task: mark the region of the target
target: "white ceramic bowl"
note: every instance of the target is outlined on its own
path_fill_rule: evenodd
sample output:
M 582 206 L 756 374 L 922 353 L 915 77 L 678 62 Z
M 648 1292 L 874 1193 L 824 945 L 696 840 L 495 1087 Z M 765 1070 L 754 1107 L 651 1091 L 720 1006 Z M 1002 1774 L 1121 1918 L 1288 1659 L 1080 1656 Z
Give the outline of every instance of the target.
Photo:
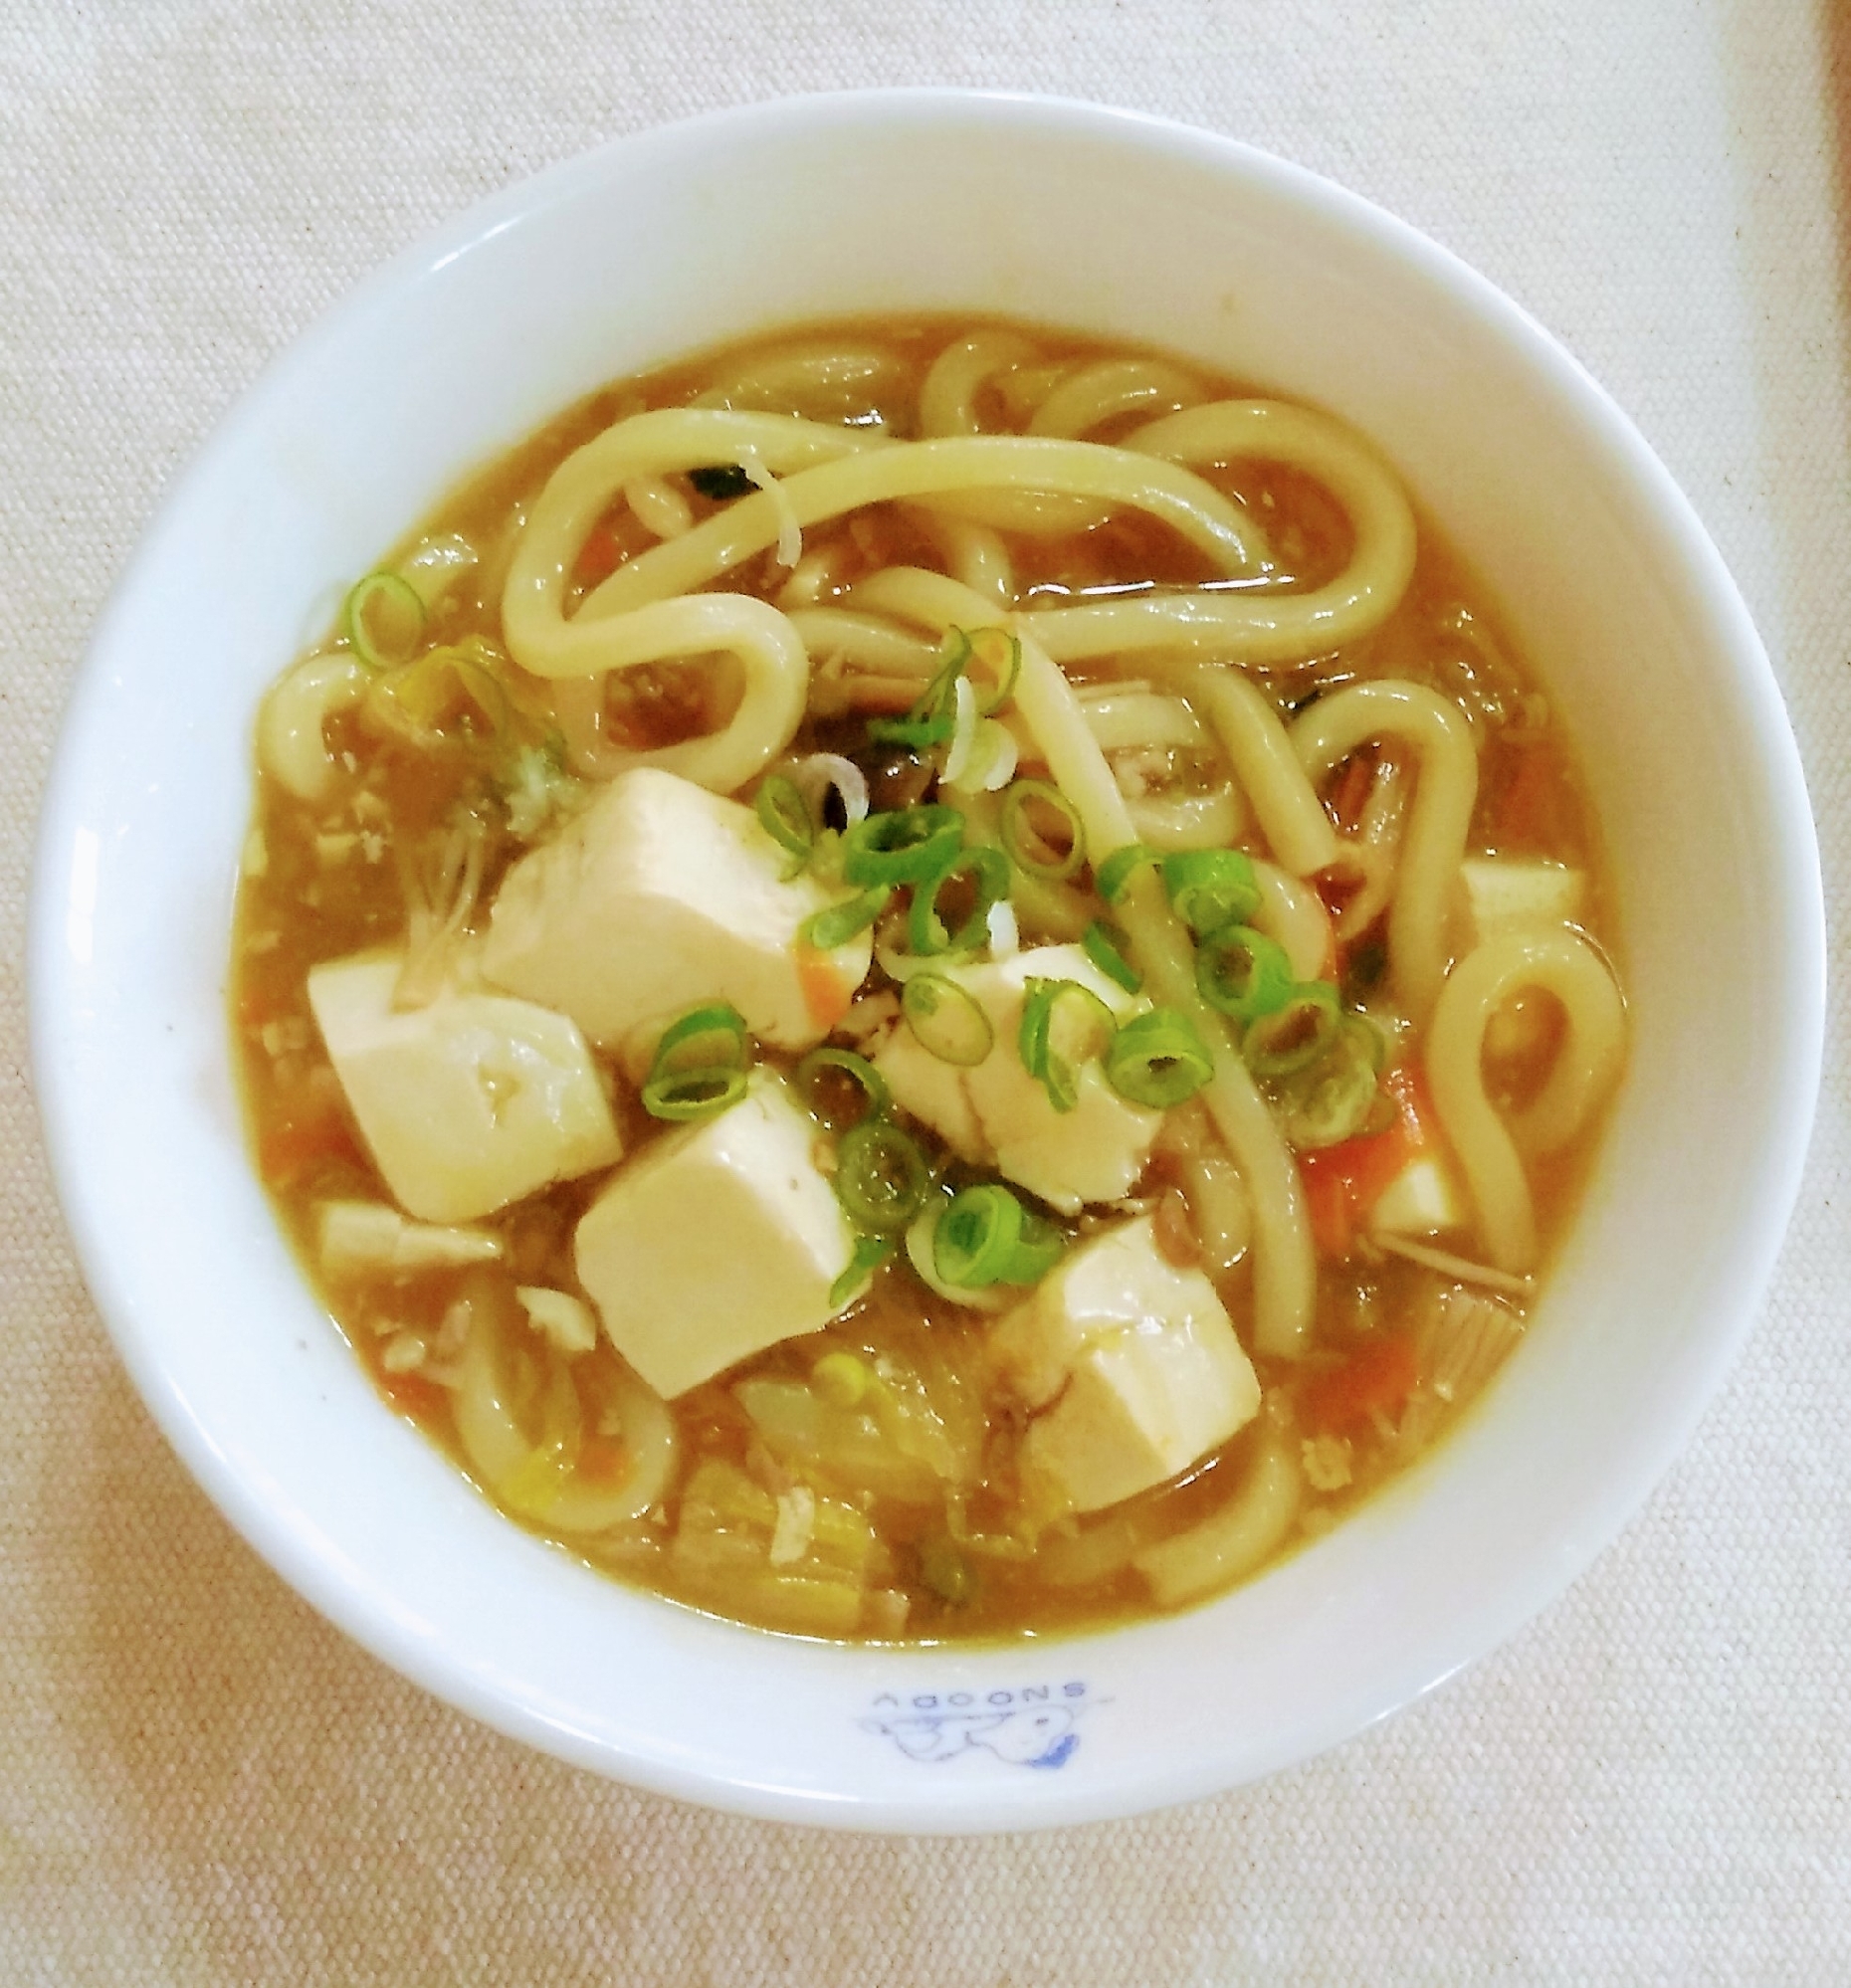
M 386 268 L 271 367 L 172 490 L 103 620 L 73 701 L 43 824 L 31 959 L 36 1068 L 54 1165 L 93 1290 L 138 1387 L 177 1451 L 236 1526 L 307 1598 L 392 1666 L 512 1735 L 638 1785 L 770 1817 L 884 1830 L 989 1831 L 1113 1816 L 1216 1790 L 1304 1758 L 1407 1701 L 1497 1643 L 1557 1593 L 1615 1533 L 1681 1445 L 1748 1328 L 1796 1191 L 1820 1059 L 1823 939 L 1815 847 L 1797 759 L 1768 668 L 1741 600 L 1692 510 L 1631 427 L 1569 357 L 1509 300 L 1429 242 L 1335 186 L 1219 137 L 1070 102 L 927 93 L 805 99 L 716 115 L 616 143 L 504 193 Z M 1612 852 L 1635 1036 L 1630 1068 L 1584 1214 L 1526 1344 L 1456 1440 L 1347 1525 L 1258 1582 L 1192 1614 L 1099 1636 L 974 1650 L 855 1651 L 714 1623 L 604 1581 L 507 1523 L 381 1402 L 302 1283 L 246 1163 L 223 1010 L 229 910 L 248 804 L 253 710 L 264 685 L 325 624 L 340 588 L 468 470 L 594 385 L 708 343 L 792 320 L 899 308 L 1010 313 L 1161 345 L 1342 414 L 1375 439 L 1489 586 L 1573 733 Z

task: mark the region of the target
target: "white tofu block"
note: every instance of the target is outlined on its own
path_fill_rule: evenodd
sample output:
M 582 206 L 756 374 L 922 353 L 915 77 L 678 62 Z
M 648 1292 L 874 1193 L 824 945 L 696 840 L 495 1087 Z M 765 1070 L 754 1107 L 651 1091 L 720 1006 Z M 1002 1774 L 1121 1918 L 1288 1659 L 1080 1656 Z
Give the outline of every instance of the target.
M 1086 1511 L 1108 1506 L 1167 1481 L 1231 1438 L 1260 1408 L 1260 1383 L 1211 1283 L 1200 1271 L 1175 1269 L 1157 1252 L 1148 1216 L 1103 1232 L 1074 1251 L 989 1336 L 990 1356 L 1034 1415 L 1023 1438 L 1023 1466 L 1062 1509 Z
M 486 978 L 571 1016 L 594 1043 L 614 1047 L 702 1002 L 730 1001 L 760 1041 L 792 1050 L 812 1046 L 834 1026 L 870 968 L 873 938 L 866 931 L 841 947 L 800 960 L 798 933 L 805 920 L 841 896 L 806 875 L 783 882 L 786 858 L 749 809 L 658 768 L 637 768 L 619 776 L 596 803 L 511 869 L 498 894 L 482 960 Z
M 450 991 L 425 1007 L 396 1012 L 391 1002 L 401 963 L 399 955 L 364 954 L 316 966 L 308 977 L 308 998 L 337 1077 L 387 1186 L 406 1210 L 428 1223 L 457 1223 L 480 1218 L 552 1182 L 611 1164 L 621 1155 L 621 1140 L 584 1041 L 573 1022 L 547 1009 L 498 994 Z
M 1490 856 L 1467 858 L 1459 867 L 1471 945 L 1515 931 L 1553 927 L 1576 920 L 1584 908 L 1585 879 L 1583 872 L 1544 861 Z
M 1461 1226 L 1465 1215 L 1444 1162 L 1429 1154 L 1411 1161 L 1384 1189 L 1369 1212 L 1369 1225 L 1375 1233 L 1416 1237 L 1437 1235 Z
M 760 1073 L 742 1100 L 712 1118 L 668 1133 L 622 1170 L 580 1221 L 576 1237 L 576 1268 L 614 1346 L 656 1392 L 671 1399 L 774 1343 L 820 1329 L 836 1311 L 829 1292 L 852 1259 L 854 1235 L 829 1183 L 814 1164 L 817 1127 L 775 1077 Z
M 903 1021 L 873 1057 L 900 1104 L 939 1133 L 965 1160 L 993 1167 L 1065 1213 L 1076 1214 L 1086 1203 L 1118 1201 L 1130 1192 L 1146 1162 L 1163 1114 L 1119 1096 L 1096 1062 L 1079 1072 L 1075 1108 L 1058 1112 L 1041 1083 L 1027 1074 L 1017 1042 L 1029 978 L 1073 979 L 1097 994 L 1121 1021 L 1148 1006 L 1104 977 L 1077 944 L 1034 948 L 995 962 L 947 970 L 977 1000 L 992 1024 L 994 1043 L 983 1063 L 965 1070 L 943 1063 L 922 1047 Z

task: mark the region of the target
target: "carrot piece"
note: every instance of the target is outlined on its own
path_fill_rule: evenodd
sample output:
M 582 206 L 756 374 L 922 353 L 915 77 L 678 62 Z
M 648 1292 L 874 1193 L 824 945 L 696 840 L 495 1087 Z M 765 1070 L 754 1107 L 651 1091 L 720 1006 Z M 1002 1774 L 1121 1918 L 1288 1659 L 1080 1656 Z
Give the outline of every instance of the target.
M 1349 1255 L 1354 1239 L 1354 1217 L 1347 1178 L 1337 1170 L 1312 1164 L 1324 1155 L 1313 1153 L 1301 1156 L 1301 1170 L 1315 1246 L 1323 1254 L 1338 1261 Z
M 796 961 L 800 986 L 809 1013 L 816 1026 L 826 1033 L 840 1022 L 852 1001 L 854 989 L 828 954 L 802 943 L 796 947 Z
M 1345 1365 L 1316 1377 L 1306 1384 L 1301 1403 L 1308 1420 L 1322 1431 L 1340 1435 L 1369 1422 L 1377 1411 L 1390 1417 L 1397 1414 L 1418 1382 L 1418 1361 L 1413 1335 L 1404 1333 L 1367 1342 Z
M 1552 839 L 1555 826 L 1555 778 L 1543 752 L 1526 747 L 1515 770 L 1498 801 L 1494 842 L 1498 848 L 1526 850 L 1546 847 Z
M 611 519 L 607 516 L 596 523 L 581 545 L 573 570 L 573 577 L 577 584 L 587 588 L 595 586 L 617 569 L 623 561 L 623 549 Z

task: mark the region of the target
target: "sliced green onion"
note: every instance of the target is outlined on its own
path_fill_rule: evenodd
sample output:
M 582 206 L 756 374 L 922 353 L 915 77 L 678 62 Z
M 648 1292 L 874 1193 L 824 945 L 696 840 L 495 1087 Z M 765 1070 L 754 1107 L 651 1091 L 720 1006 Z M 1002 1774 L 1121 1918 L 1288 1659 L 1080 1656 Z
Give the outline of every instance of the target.
M 745 1068 L 749 1061 L 748 1032 L 743 1017 L 727 1002 L 698 1005 L 669 1025 L 658 1041 L 650 1070 L 651 1077 L 703 1069 Z
M 969 991 L 941 972 L 926 971 L 908 979 L 902 992 L 902 1012 L 915 1037 L 932 1056 L 955 1066 L 968 1068 L 983 1063 L 993 1045 L 994 1031 L 988 1015 Z
M 1212 1058 L 1187 1014 L 1168 1008 L 1156 1008 L 1120 1026 L 1105 1057 L 1105 1073 L 1114 1090 L 1131 1101 L 1158 1109 L 1173 1106 L 1195 1093 L 1213 1076 Z
M 839 1202 L 857 1228 L 884 1236 L 905 1229 L 923 1206 L 931 1183 L 931 1168 L 922 1148 L 906 1131 L 885 1117 L 868 1117 L 851 1127 L 840 1140 L 833 1186 Z
M 799 935 L 803 942 L 818 950 L 827 951 L 843 944 L 874 923 L 892 895 L 892 887 L 882 886 L 838 902 L 814 914 L 801 925 Z
M 1162 860 L 1163 881 L 1172 907 L 1198 936 L 1206 936 L 1233 924 L 1247 924 L 1260 906 L 1260 895 L 1251 860 L 1242 852 L 1231 850 L 1194 850 L 1171 853 Z
M 1319 981 L 1296 983 L 1279 1007 L 1249 1023 L 1242 1040 L 1242 1055 L 1253 1075 L 1260 1077 L 1288 1077 L 1311 1066 L 1327 1053 L 1338 1032 L 1341 1015 L 1337 989 L 1328 982 Z
M 1290 1143 L 1299 1148 L 1329 1146 L 1363 1132 L 1379 1093 L 1378 1079 L 1387 1046 L 1380 1030 L 1361 1015 L 1343 1015 L 1334 1040 L 1318 1062 L 1287 1081 L 1282 1124 Z
M 839 1112 L 830 1110 L 828 1093 L 837 1087 L 834 1077 L 846 1078 L 862 1092 L 863 1108 L 848 1124 L 883 1113 L 891 1101 L 887 1083 L 871 1063 L 853 1052 L 824 1044 L 808 1052 L 795 1067 L 792 1080 L 806 1107 L 832 1132 L 846 1129 Z
M 909 915 L 909 943 L 914 954 L 934 955 L 950 950 L 971 950 L 987 941 L 990 909 L 1008 895 L 1009 866 L 1001 851 L 985 845 L 961 849 L 942 870 L 915 886 Z M 973 877 L 976 889 L 974 908 L 955 933 L 949 933 L 935 911 L 937 898 L 944 886 L 965 874 Z
M 828 1300 L 832 1311 L 846 1305 L 868 1280 L 894 1253 L 896 1245 L 890 1236 L 863 1236 L 857 1239 L 849 1265 L 831 1287 Z M 818 1372 L 833 1359 L 846 1358 L 852 1360 L 853 1356 L 827 1355 L 813 1372 Z
M 381 570 L 365 575 L 348 593 L 342 607 L 342 629 L 356 658 L 369 669 L 381 670 L 409 660 L 426 627 L 426 611 L 422 597 L 410 583 L 396 572 Z M 382 643 L 375 631 L 375 623 L 383 617 L 391 637 Z
M 971 630 L 952 629 L 946 633 L 960 637 L 966 648 L 961 666 L 967 675 L 971 662 L 980 662 L 990 669 L 994 693 L 984 699 L 979 689 L 979 708 L 983 716 L 989 716 L 1000 710 L 1013 694 L 1021 669 L 1021 645 L 1017 639 L 998 626 Z
M 640 1093 L 645 1107 L 653 1117 L 671 1121 L 689 1121 L 708 1117 L 737 1102 L 746 1093 L 747 1074 L 743 1068 L 714 1066 L 652 1074 Z
M 1081 816 L 1065 795 L 1050 782 L 1028 779 L 1013 782 L 1003 794 L 998 831 L 1004 849 L 1016 866 L 1029 876 L 1045 882 L 1065 881 L 1079 871 L 1086 859 L 1086 841 Z M 1031 802 L 1051 808 L 1063 818 L 1069 833 L 1069 846 L 1064 854 L 1048 859 L 1034 855 L 1027 845 L 1030 839 L 1051 848 L 1024 816 Z
M 853 885 L 874 886 L 921 882 L 944 867 L 962 845 L 965 818 L 956 810 L 939 804 L 925 804 L 903 809 L 871 814 L 847 830 L 842 843 L 842 867 L 845 880 Z
M 1219 1012 L 1246 1024 L 1279 1009 L 1291 994 L 1295 984 L 1288 954 L 1275 940 L 1244 924 L 1233 924 L 1216 931 L 1202 941 L 1196 954 L 1196 983 L 1203 998 Z
M 697 493 L 710 499 L 723 501 L 743 497 L 756 488 L 743 467 L 736 465 L 716 465 L 692 468 L 687 473 L 689 481 Z
M 1065 1249 L 1064 1239 L 1044 1219 L 1030 1214 L 1007 1188 L 998 1183 L 987 1183 L 960 1191 L 939 1216 L 933 1239 L 933 1266 L 939 1278 L 952 1287 L 979 1289 L 1000 1283 L 1024 1285 L 1038 1282 L 1060 1259 Z
M 793 780 L 782 774 L 770 774 L 761 784 L 754 802 L 756 817 L 775 843 L 793 859 L 793 865 L 784 872 L 784 881 L 789 881 L 807 867 L 815 849 L 816 831 L 807 802 Z
M 1142 988 L 1142 977 L 1131 963 L 1128 954 L 1129 940 L 1121 927 L 1106 919 L 1096 918 L 1089 924 L 1082 941 L 1087 956 L 1102 973 L 1128 992 L 1136 993 Z
M 953 729 L 953 717 L 947 714 L 920 717 L 875 717 L 868 720 L 867 729 L 869 737 L 877 742 L 907 746 L 915 750 L 923 750 L 943 742 L 950 737 Z
M 1095 880 L 1100 896 L 1110 905 L 1118 902 L 1131 875 L 1140 868 L 1160 861 L 1157 853 L 1137 844 L 1128 844 L 1111 853 L 1098 868 Z
M 1026 984 L 1026 995 L 1018 1037 L 1019 1055 L 1028 1074 L 1042 1084 L 1054 1108 L 1062 1113 L 1076 1108 L 1080 1067 L 1108 1052 L 1116 1027 L 1110 1008 L 1091 990 L 1074 980 L 1030 978 Z

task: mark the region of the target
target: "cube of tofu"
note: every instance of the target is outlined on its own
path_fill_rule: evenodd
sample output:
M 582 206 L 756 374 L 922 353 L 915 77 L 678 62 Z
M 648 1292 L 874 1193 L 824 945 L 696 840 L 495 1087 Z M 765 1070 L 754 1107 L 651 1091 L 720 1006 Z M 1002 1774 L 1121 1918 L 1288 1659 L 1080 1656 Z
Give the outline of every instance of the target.
M 364 954 L 321 964 L 308 975 L 309 1003 L 349 1104 L 390 1191 L 406 1210 L 427 1223 L 450 1224 L 478 1219 L 552 1182 L 612 1164 L 620 1157 L 622 1143 L 584 1040 L 572 1021 L 541 1006 L 492 993 L 450 991 L 424 1007 L 397 1012 L 391 1002 L 402 962 L 398 954 Z
M 1558 926 L 1578 919 L 1585 902 L 1585 878 L 1583 872 L 1541 860 L 1488 856 L 1467 858 L 1459 866 L 1470 945 L 1514 931 Z
M 803 1049 L 819 1041 L 840 1018 L 870 967 L 873 940 L 867 931 L 829 952 L 814 952 L 798 941 L 803 922 L 840 896 L 807 875 L 783 882 L 786 858 L 749 809 L 660 769 L 643 767 L 621 774 L 594 805 L 512 868 L 497 895 L 482 969 L 491 981 L 569 1015 L 595 1044 L 621 1048 L 640 1031 L 701 1003 L 724 999 L 737 1008 L 754 1037 L 781 1048 Z
M 1090 1202 L 1116 1201 L 1128 1194 L 1144 1166 L 1163 1114 L 1119 1096 L 1096 1062 L 1080 1071 L 1074 1110 L 1058 1112 L 1041 1084 L 1023 1066 L 1017 1040 L 1029 978 L 1072 979 L 1096 993 L 1121 1021 L 1148 1005 L 1104 977 L 1077 944 L 1033 948 L 996 962 L 948 969 L 948 974 L 976 999 L 991 1022 L 995 1042 L 982 1064 L 960 1069 L 929 1054 L 903 1022 L 873 1057 L 897 1100 L 968 1161 L 990 1165 L 1069 1215 Z
M 1389 1183 L 1369 1209 L 1369 1229 L 1378 1234 L 1423 1237 L 1441 1234 L 1461 1226 L 1466 1216 L 1444 1161 L 1431 1154 L 1411 1160 Z
M 1058 1509 L 1087 1512 L 1121 1501 L 1171 1478 L 1226 1441 L 1258 1412 L 1261 1387 L 1213 1286 L 1201 1272 L 1177 1270 L 1158 1254 L 1149 1217 L 1140 1217 L 1100 1234 L 1069 1255 L 1024 1303 L 990 1331 L 989 1354 L 1033 1415 L 1023 1439 L 1022 1465 Z
M 855 1237 L 831 1187 L 814 1162 L 817 1128 L 777 1078 L 761 1072 L 741 1100 L 714 1117 L 664 1135 L 622 1170 L 580 1221 L 576 1236 L 576 1268 L 614 1346 L 656 1392 L 671 1399 L 773 1343 L 820 1329 L 835 1312 L 830 1290 L 850 1265 Z

